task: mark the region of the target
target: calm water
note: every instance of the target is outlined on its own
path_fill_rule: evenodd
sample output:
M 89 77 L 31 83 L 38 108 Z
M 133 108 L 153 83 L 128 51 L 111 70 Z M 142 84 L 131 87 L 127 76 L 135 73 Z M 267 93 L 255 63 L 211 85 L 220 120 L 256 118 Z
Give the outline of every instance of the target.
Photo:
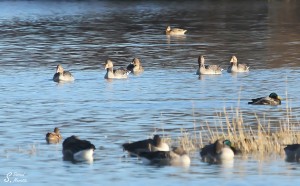
M 18 185 L 52 185 L 56 183 L 67 185 L 150 185 L 154 184 L 167 185 L 197 185 L 201 184 L 224 185 L 296 185 L 300 183 L 300 168 L 298 163 L 286 163 L 283 157 L 275 155 L 260 161 L 250 156 L 246 159 L 237 156 L 233 165 L 209 165 L 200 161 L 199 152 L 191 152 L 192 162 L 190 168 L 146 166 L 136 159 L 124 158 L 127 154 L 122 151 L 121 144 L 125 142 L 144 139 L 156 133 L 165 135 L 174 139 L 182 136 L 181 129 L 192 134 L 208 124 L 212 126 L 224 122 L 224 118 L 216 116 L 225 108 L 230 114 L 237 106 L 243 111 L 244 124 L 256 126 L 255 112 L 266 123 L 270 122 L 274 128 L 285 118 L 287 106 L 292 108 L 294 118 L 297 123 L 300 112 L 299 88 L 300 58 L 300 19 L 299 14 L 300 2 L 295 0 L 287 1 L 192 1 L 183 3 L 162 1 L 147 2 L 131 1 L 77 1 L 71 2 L 49 1 L 0 1 L 0 96 L 1 100 L 0 115 L 0 132 L 1 186 L 11 171 L 10 181 L 15 179 L 26 183 L 14 183 Z M 93 164 L 62 162 L 61 144 L 48 145 L 44 139 L 46 133 L 55 127 L 59 127 L 64 138 L 74 134 L 84 139 L 89 139 L 97 147 Z M 232 76 L 226 72 L 218 76 L 196 76 L 197 58 L 200 54 L 206 55 L 206 64 L 219 64 L 227 68 L 231 55 L 237 55 L 239 61 L 249 65 L 251 72 Z M 128 65 L 134 57 L 140 58 L 145 69 L 144 73 L 139 76 L 130 75 L 130 79 L 107 81 L 103 78 L 105 74 L 104 62 L 109 56 L 119 68 Z M 275 92 L 285 99 L 281 106 L 274 107 L 246 105 L 250 99 L 270 94 Z M 73 73 L 76 79 L 74 83 L 58 84 L 51 81 L 58 62 Z M 188 29 L 187 35 L 183 37 L 168 37 L 164 35 L 164 30 L 167 25 Z

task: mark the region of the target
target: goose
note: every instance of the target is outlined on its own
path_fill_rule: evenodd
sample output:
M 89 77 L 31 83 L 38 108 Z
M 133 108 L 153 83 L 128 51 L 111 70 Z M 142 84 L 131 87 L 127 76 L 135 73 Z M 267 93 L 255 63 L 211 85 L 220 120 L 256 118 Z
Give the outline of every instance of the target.
M 173 148 L 173 150 L 169 151 L 147 151 L 141 152 L 139 153 L 139 157 L 141 157 L 143 162 L 147 164 L 162 164 L 166 165 L 183 166 L 189 166 L 191 161 L 189 156 L 188 156 L 187 152 L 180 147 L 175 147 L 177 148 Z
M 170 26 L 169 25 L 166 29 L 166 34 L 169 35 L 184 35 L 187 30 L 182 29 L 178 28 L 172 28 L 172 30 Z
M 131 72 L 123 68 L 118 68 L 120 69 L 113 70 L 113 62 L 109 59 L 107 59 L 105 64 L 105 68 L 107 71 L 104 77 L 106 79 L 124 79 L 128 78 L 128 74 Z
M 61 141 L 62 137 L 60 133 L 60 131 L 56 126 L 54 129 L 54 132 L 49 132 L 46 134 L 46 138 L 45 138 L 48 144 L 49 143 L 59 143 Z
M 281 105 L 281 97 L 277 95 L 277 94 L 273 92 L 274 93 L 272 93 L 268 96 L 267 97 L 263 97 L 252 99 L 252 101 L 250 102 L 248 102 L 248 104 L 257 105 L 273 105 L 273 106 L 277 105 Z
M 203 55 L 200 55 L 198 58 L 199 69 L 198 67 L 196 74 L 198 75 L 202 75 L 217 74 L 222 74 L 223 69 L 218 65 L 205 65 L 204 62 L 205 64 L 205 59 Z
M 292 145 L 287 145 L 284 149 L 286 156 L 286 161 L 295 162 L 293 161 L 300 162 L 300 144 L 290 144 Z
M 229 66 L 227 71 L 230 73 L 243 72 L 248 72 L 249 70 L 249 66 L 248 66 L 245 64 L 239 64 L 237 60 L 236 56 L 232 56 L 231 60 L 230 61 L 230 66 Z
M 208 145 L 204 146 L 201 150 L 200 154 L 202 159 L 204 162 L 213 163 L 221 163 L 227 161 L 232 161 L 234 157 L 234 151 L 237 151 L 231 146 L 231 142 L 228 140 L 224 140 L 222 143 L 220 140 L 216 140 L 215 143 Z
M 125 143 L 122 145 L 124 150 L 128 151 L 130 155 L 135 156 L 137 156 L 140 152 L 144 152 L 144 151 L 148 152 L 157 151 L 168 151 L 170 150 L 169 145 L 163 142 L 159 135 L 154 135 L 153 139 L 147 139 L 130 143 Z
M 139 59 L 138 58 L 134 58 L 132 62 L 127 66 L 127 70 L 131 71 L 131 73 L 136 74 L 142 73 L 144 70 Z
M 64 160 L 77 161 L 89 161 L 89 162 L 93 161 L 93 155 L 94 151 L 96 148 L 95 147 L 90 141 L 84 140 L 79 139 L 77 136 L 72 135 L 72 136 L 65 139 L 62 145 L 63 147 L 63 151 L 62 149 L 63 154 L 63 158 Z
M 62 66 L 63 65 L 58 64 L 56 68 L 56 72 L 53 77 L 53 81 L 56 82 L 61 82 L 66 81 L 64 82 L 70 81 L 74 81 L 74 78 L 72 74 L 70 73 L 72 72 L 66 71 L 64 70 Z

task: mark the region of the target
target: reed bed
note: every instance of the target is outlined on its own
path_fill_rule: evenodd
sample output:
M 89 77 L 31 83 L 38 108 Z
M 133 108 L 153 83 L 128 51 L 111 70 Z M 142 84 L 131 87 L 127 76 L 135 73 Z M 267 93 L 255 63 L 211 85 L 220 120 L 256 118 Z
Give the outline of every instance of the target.
M 286 118 L 278 121 L 278 123 L 269 121 L 267 122 L 261 119 L 254 113 L 256 119 L 256 123 L 249 125 L 251 124 L 244 123 L 242 111 L 239 108 L 233 109 L 229 112 L 224 108 L 222 113 L 217 113 L 217 118 L 219 118 L 219 124 L 216 126 L 211 125 L 207 122 L 199 128 L 197 130 L 194 124 L 194 131 L 187 132 L 181 129 L 182 136 L 175 140 L 167 139 L 167 141 L 175 146 L 182 146 L 185 150 L 190 151 L 199 150 L 207 144 L 212 143 L 218 139 L 228 139 L 232 142 L 234 147 L 241 151 L 241 153 L 245 155 L 250 154 L 256 154 L 264 156 L 276 153 L 280 155 L 284 155 L 283 149 L 287 144 L 300 143 L 300 128 L 299 123 L 296 118 L 292 116 L 291 108 L 287 108 Z

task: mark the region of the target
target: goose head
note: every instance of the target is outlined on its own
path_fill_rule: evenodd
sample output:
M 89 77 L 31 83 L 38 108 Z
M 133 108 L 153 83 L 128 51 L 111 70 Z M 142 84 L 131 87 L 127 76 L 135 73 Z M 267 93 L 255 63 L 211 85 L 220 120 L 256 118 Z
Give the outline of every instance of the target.
M 140 60 L 138 58 L 134 58 L 131 64 L 133 64 L 135 66 L 140 66 Z
M 205 60 L 204 55 L 200 55 L 198 58 L 198 62 L 199 66 L 204 66 L 204 64 Z
M 169 26 L 167 26 L 166 30 L 167 32 L 171 31 L 171 27 Z
M 230 61 L 230 63 L 237 64 L 238 61 L 237 60 L 236 56 L 233 55 Z
M 155 146 L 159 146 L 162 142 L 162 140 L 159 135 L 155 135 L 153 138 L 154 144 Z
M 113 63 L 109 58 L 107 61 L 106 59 L 105 68 L 106 69 L 113 68 Z
M 58 64 L 56 68 L 56 73 L 63 73 L 64 71 L 63 67 L 61 66 L 63 65 Z

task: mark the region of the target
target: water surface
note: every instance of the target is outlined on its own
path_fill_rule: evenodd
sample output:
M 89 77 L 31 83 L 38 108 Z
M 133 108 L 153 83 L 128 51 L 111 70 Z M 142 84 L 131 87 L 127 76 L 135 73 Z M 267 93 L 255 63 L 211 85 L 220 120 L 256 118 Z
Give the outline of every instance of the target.
M 225 185 L 261 185 L 265 184 L 284 185 L 299 184 L 299 164 L 285 162 L 284 157 L 279 155 L 261 160 L 251 156 L 247 158 L 237 157 L 232 165 L 209 165 L 200 161 L 199 151 L 190 152 L 192 162 L 190 168 L 163 166 L 144 166 L 139 160 L 127 158 L 121 147 L 121 143 L 148 138 L 157 133 L 175 139 L 183 135 L 182 131 L 192 134 L 200 132 L 206 134 L 202 127 L 219 125 L 225 121 L 224 115 L 217 117 L 225 108 L 232 116 L 237 106 L 242 111 L 245 125 L 257 126 L 255 113 L 266 125 L 270 123 L 273 128 L 278 127 L 279 121 L 286 121 L 286 107 L 292 108 L 293 122 L 297 122 L 300 110 L 299 92 L 300 54 L 300 22 L 298 14 L 299 1 L 193 1 L 181 2 L 155 1 L 151 2 L 127 1 L 0 1 L 0 57 L 0 94 L 1 100 L 0 117 L 1 175 L 3 184 L 9 172 L 16 173 L 14 177 L 24 181 L 22 184 L 34 185 L 58 183 L 66 185 L 135 185 L 146 184 L 179 185 L 183 184 L 194 185 L 204 184 Z M 95 161 L 91 164 L 82 163 L 74 164 L 62 161 L 61 144 L 48 145 L 44 139 L 46 133 L 55 127 L 59 127 L 64 138 L 74 134 L 93 142 L 96 146 Z M 231 56 L 236 55 L 239 61 L 250 65 L 250 72 L 241 74 L 228 74 L 225 70 L 222 75 L 198 77 L 195 73 L 197 68 L 197 57 L 202 54 L 206 55 L 206 64 L 219 64 L 226 70 Z M 144 73 L 138 76 L 130 75 L 129 79 L 108 81 L 103 78 L 105 74 L 104 63 L 107 58 L 112 58 L 116 67 L 124 67 L 135 57 L 140 58 L 145 69 Z M 267 95 L 274 91 L 284 98 L 283 104 L 275 107 L 263 106 L 253 106 L 246 104 L 250 99 Z M 52 81 L 55 67 L 59 62 L 77 78 L 73 83 L 58 84 Z M 167 25 L 188 29 L 186 36 L 180 37 L 169 37 L 163 34 Z

